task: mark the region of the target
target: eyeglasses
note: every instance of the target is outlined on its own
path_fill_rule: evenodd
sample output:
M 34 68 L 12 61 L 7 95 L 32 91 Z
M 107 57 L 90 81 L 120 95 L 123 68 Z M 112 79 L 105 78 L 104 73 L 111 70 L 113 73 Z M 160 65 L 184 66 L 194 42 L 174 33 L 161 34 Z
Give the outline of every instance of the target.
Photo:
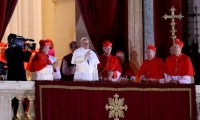
M 85 45 L 91 44 L 89 42 L 87 43 L 82 43 Z

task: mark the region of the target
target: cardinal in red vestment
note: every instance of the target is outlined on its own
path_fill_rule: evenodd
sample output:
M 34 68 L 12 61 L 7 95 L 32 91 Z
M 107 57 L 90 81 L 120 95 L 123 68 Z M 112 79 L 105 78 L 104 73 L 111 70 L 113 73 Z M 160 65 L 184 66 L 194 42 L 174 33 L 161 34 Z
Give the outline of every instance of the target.
M 120 62 L 122 69 L 122 73 L 120 77 L 121 82 L 122 81 L 126 81 L 129 80 L 134 81 L 135 79 L 135 73 L 133 69 L 131 67 L 128 61 L 125 60 L 125 56 L 124 52 L 120 51 L 119 50 L 116 54 L 116 56 Z
M 143 62 L 139 70 L 138 75 L 139 79 L 143 82 L 158 82 L 163 83 L 164 79 L 164 75 L 163 71 L 164 65 L 163 60 L 157 57 L 155 57 L 156 51 L 156 47 L 152 46 L 154 45 L 149 44 L 147 48 L 146 54 L 148 59 Z
M 51 62 L 48 58 L 48 52 L 50 48 L 50 41 L 48 40 L 41 40 L 39 41 L 40 45 L 40 49 L 39 52 L 36 53 L 32 60 L 31 66 L 30 68 L 30 72 L 32 72 L 32 78 L 30 79 L 35 80 L 53 80 L 53 67 Z
M 0 42 L 0 61 L 6 63 L 5 53 L 6 47 L 7 49 L 7 44 L 3 42 Z
M 174 54 L 167 58 L 166 62 L 164 66 L 165 80 L 165 82 L 170 83 L 174 83 L 187 84 L 191 83 L 191 79 L 195 74 L 193 66 L 191 61 L 190 58 L 182 53 L 181 52 L 182 48 L 184 45 L 184 43 L 178 39 L 176 39 L 174 44 L 173 46 L 173 50 Z
M 119 61 L 116 57 L 111 55 L 112 45 L 112 43 L 108 40 L 107 40 L 102 43 L 103 47 L 104 54 L 99 57 L 100 64 L 98 64 L 99 77 L 100 79 L 101 81 L 101 79 L 111 81 L 116 81 L 114 82 L 118 81 L 120 76 L 122 72 L 122 68 Z

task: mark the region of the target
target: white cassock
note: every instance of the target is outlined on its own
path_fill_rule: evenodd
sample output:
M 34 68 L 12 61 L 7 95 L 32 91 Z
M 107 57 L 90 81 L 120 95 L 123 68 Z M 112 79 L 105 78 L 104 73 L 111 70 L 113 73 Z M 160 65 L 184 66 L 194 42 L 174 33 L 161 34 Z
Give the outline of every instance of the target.
M 53 72 L 53 79 L 61 79 L 60 69 L 57 65 L 56 70 L 56 72 Z M 50 60 L 52 64 L 57 61 L 55 57 L 50 55 L 47 56 L 49 56 L 49 60 Z
M 81 47 L 74 51 L 71 62 L 72 64 L 76 64 L 76 70 L 74 76 L 74 81 L 78 81 L 82 80 L 89 81 L 94 81 L 99 80 L 98 75 L 97 64 L 99 64 L 100 63 L 98 58 L 94 51 L 93 51 L 89 49 L 87 49 L 87 50 Z M 89 56 L 85 58 L 85 54 L 89 51 L 90 51 L 90 55 Z
M 53 69 L 52 65 L 48 65 L 42 69 L 41 70 L 36 72 L 32 72 L 32 74 L 31 79 L 34 80 L 49 80 L 53 81 Z

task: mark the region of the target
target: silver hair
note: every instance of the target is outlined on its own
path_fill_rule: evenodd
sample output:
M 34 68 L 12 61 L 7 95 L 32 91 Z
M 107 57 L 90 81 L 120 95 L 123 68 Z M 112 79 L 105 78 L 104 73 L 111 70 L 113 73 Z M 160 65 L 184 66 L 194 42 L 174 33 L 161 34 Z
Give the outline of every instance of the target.
M 84 40 L 88 40 L 89 42 L 89 38 L 88 37 L 84 37 L 79 41 L 82 42 Z

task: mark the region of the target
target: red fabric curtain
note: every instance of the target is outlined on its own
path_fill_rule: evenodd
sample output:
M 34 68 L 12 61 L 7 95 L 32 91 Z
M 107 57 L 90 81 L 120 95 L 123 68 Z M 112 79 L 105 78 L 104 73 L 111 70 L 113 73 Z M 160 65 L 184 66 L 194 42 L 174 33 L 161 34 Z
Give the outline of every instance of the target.
M 113 48 L 112 53 L 115 53 L 118 49 L 122 50 L 127 53 L 128 51 L 128 1 L 126 0 L 77 0 L 78 6 L 82 17 L 86 27 L 88 33 L 94 46 L 94 47 L 99 55 L 103 54 L 102 47 L 102 41 L 108 39 L 113 43 Z
M 120 84 L 122 83 L 92 82 L 67 82 L 57 81 L 59 82 L 51 81 L 36 81 L 36 119 L 39 120 L 110 120 L 115 118 L 109 118 L 109 111 L 111 110 L 106 110 L 105 106 L 109 105 L 109 98 L 113 100 L 115 94 L 119 95 L 117 99 L 118 100 L 123 98 L 124 100 L 121 104 L 117 104 L 117 100 L 115 104 L 119 105 L 123 108 L 126 104 L 128 108 L 126 111 L 122 109 L 124 111 L 124 118 L 118 117 L 122 120 L 196 120 L 195 84 L 184 85 L 164 84 L 150 84 L 132 83 L 128 83 Z
M 171 15 L 171 11 L 169 11 L 173 5 L 176 10 L 175 11 L 175 15 L 182 13 L 182 0 L 154 0 L 154 28 L 155 44 L 157 48 L 157 56 L 163 58 L 165 58 L 169 56 L 170 54 L 170 50 L 169 50 L 171 45 L 173 45 L 173 42 L 171 38 L 170 38 L 172 34 L 170 31 L 172 28 L 170 24 L 171 23 L 171 19 L 168 18 L 166 21 L 162 16 L 166 15 L 164 14 Z M 175 24 L 175 29 L 178 31 L 174 34 L 181 40 L 182 40 L 182 20 L 180 20 L 176 18 L 175 20 L 176 26 Z M 183 17 L 182 19 L 184 19 Z
M 9 22 L 14 11 L 16 5 L 18 1 L 19 0 L 0 0 L 0 41 L 2 40 L 4 33 Z

